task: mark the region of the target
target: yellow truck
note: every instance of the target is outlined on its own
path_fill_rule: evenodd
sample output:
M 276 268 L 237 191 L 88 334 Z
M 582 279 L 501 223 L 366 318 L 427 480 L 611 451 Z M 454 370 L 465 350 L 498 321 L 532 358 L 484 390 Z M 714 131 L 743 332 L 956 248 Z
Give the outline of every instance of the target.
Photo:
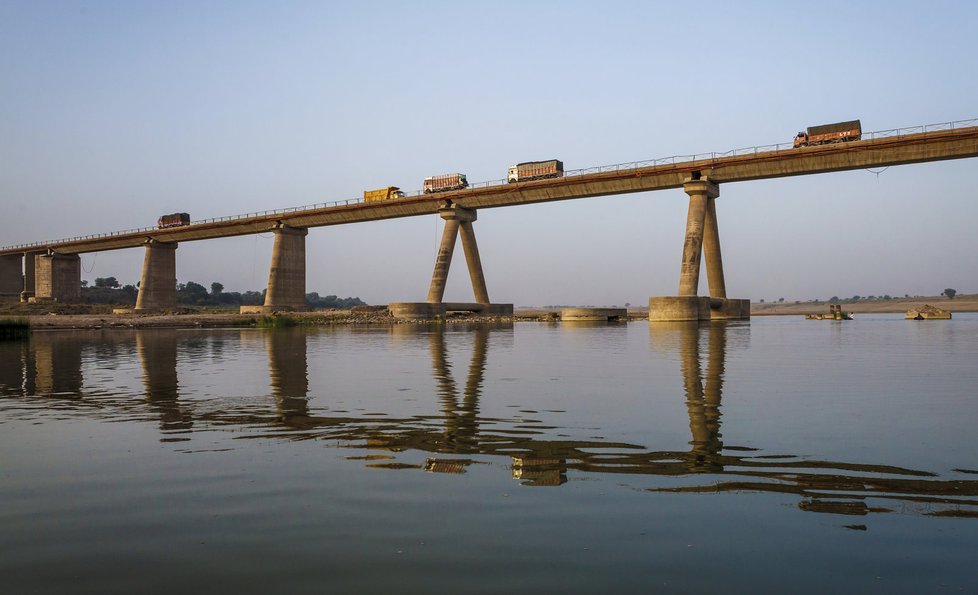
M 364 190 L 364 203 L 388 200 L 396 198 L 403 198 L 406 194 L 396 186 L 389 186 L 385 188 L 376 190 Z

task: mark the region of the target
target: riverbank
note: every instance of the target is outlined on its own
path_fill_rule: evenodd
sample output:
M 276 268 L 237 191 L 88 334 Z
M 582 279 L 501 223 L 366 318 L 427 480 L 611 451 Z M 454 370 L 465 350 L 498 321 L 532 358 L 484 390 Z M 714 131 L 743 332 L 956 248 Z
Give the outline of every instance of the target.
M 186 309 L 162 314 L 112 314 L 112 306 L 96 304 L 4 304 L 0 311 L 1 316 L 14 316 L 27 319 L 32 329 L 174 328 L 268 327 L 295 326 L 422 324 L 438 324 L 434 321 L 397 320 L 384 307 L 355 308 L 351 310 L 328 309 L 305 312 L 285 312 L 271 315 L 241 314 L 233 311 Z M 842 304 L 842 310 L 858 314 L 879 313 L 899 313 L 928 304 L 954 312 L 978 312 L 978 295 L 961 295 L 952 300 L 937 296 L 883 300 L 867 300 Z M 467 313 L 456 313 L 439 322 L 456 323 L 511 322 L 554 322 L 560 320 L 559 309 L 533 308 L 517 308 L 512 317 L 499 318 Z M 829 312 L 829 303 L 751 303 L 751 316 L 803 315 Z M 648 314 L 646 309 L 629 309 L 628 320 L 645 320 Z
M 926 304 L 954 312 L 978 312 L 978 293 L 977 294 L 959 295 L 952 299 L 941 296 L 924 296 L 924 297 L 864 300 L 852 303 L 840 303 L 844 311 L 859 314 L 886 313 L 901 313 L 924 306 Z M 807 302 L 799 304 L 791 303 L 751 303 L 751 316 L 820 314 L 829 312 L 829 304 L 825 302 L 816 303 Z

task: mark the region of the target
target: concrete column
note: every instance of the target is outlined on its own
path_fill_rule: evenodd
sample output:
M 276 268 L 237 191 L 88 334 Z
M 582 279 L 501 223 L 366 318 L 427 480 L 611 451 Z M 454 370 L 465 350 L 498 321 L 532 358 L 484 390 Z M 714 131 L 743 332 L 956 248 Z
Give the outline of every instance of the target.
M 176 265 L 175 252 L 177 248 L 177 243 L 163 243 L 151 240 L 146 245 L 142 274 L 135 306 L 135 310 L 154 310 L 175 308 L 177 304 L 176 295 Z
M 27 302 L 29 298 L 35 296 L 36 262 L 36 253 L 26 253 L 24 256 L 24 285 L 21 294 L 21 302 Z
M 487 288 L 472 222 L 476 219 L 474 218 L 470 221 L 462 221 L 460 224 L 460 234 L 475 298 L 476 303 L 485 304 L 490 304 Z
M 80 257 L 76 254 L 64 254 L 53 253 L 39 255 L 35 260 L 36 277 L 35 298 L 44 301 L 57 301 L 68 302 L 76 300 L 80 297 L 80 286 L 81 276 Z
M 709 286 L 710 298 L 726 298 L 726 290 L 722 262 L 715 203 L 716 199 L 711 197 L 707 201 L 704 224 L 703 248 Z
M 459 222 L 458 217 L 449 217 L 442 213 L 445 222 L 445 226 L 435 265 L 427 299 L 427 303 L 442 303 L 448 275 L 458 234 Z
M 684 189 L 690 198 L 683 255 L 682 259 L 679 289 L 679 296 L 696 296 L 698 292 L 699 276 L 704 234 L 704 226 L 708 199 L 718 197 L 718 189 L 716 185 L 706 180 L 689 180 L 684 185 Z
M 19 299 L 20 294 L 23 289 L 24 282 L 23 277 L 23 258 L 21 254 L 0 256 L 0 299 L 11 299 L 15 300 Z
M 302 310 L 306 308 L 306 270 L 305 237 L 309 234 L 306 228 L 295 228 L 283 225 L 274 230 L 275 236 L 270 272 L 264 305 L 267 308 Z

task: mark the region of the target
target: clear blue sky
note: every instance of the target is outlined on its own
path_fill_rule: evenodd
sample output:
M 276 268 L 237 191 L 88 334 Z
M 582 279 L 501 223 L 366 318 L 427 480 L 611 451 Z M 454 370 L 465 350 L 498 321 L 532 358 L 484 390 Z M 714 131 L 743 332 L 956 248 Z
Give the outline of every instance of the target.
M 782 142 L 809 125 L 860 117 L 867 131 L 978 117 L 978 4 L 971 2 L 482 2 L 97 2 L 0 0 L 0 246 L 151 225 L 160 214 L 186 210 L 196 219 L 356 197 L 364 190 L 391 184 L 416 190 L 427 175 L 461 170 L 473 181 L 503 178 L 510 163 L 557 156 L 570 168 Z M 718 206 L 728 291 L 732 297 L 802 299 L 858 295 L 937 294 L 946 287 L 978 293 L 978 160 L 893 167 L 878 175 L 865 171 L 723 185 Z M 520 305 L 644 303 L 649 296 L 676 294 L 687 204 L 686 194 L 676 190 L 481 211 L 476 227 L 491 298 Z M 426 294 L 441 226 L 436 216 L 311 230 L 307 240 L 309 292 L 359 296 L 369 302 L 422 301 Z M 266 235 L 181 244 L 176 257 L 179 281 L 221 282 L 230 290 L 261 289 L 266 285 L 272 238 Z M 83 255 L 83 278 L 113 276 L 132 284 L 140 278 L 141 249 Z M 466 302 L 472 295 L 459 249 L 445 299 Z

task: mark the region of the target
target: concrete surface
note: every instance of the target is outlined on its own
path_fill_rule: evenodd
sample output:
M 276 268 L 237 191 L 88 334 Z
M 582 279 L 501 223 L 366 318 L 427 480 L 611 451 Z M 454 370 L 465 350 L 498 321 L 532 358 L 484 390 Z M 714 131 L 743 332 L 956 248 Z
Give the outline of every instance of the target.
M 145 245 L 143 268 L 134 311 L 141 313 L 175 308 L 177 304 L 176 295 L 176 254 L 177 244 L 151 241 Z
M 561 321 L 606 321 L 616 319 L 627 320 L 627 309 L 623 308 L 564 308 L 560 310 L 560 317 Z

